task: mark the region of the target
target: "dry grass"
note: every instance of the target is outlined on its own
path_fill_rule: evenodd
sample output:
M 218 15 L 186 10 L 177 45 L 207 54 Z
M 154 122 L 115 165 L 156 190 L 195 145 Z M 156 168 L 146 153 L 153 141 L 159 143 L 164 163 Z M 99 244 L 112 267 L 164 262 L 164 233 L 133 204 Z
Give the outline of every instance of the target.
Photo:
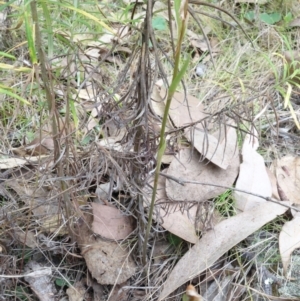
M 138 226 L 136 232 L 125 242 L 139 267 L 139 271 L 127 283 L 127 300 L 157 300 L 159 289 L 178 260 L 190 246 L 182 241 L 178 245 L 167 242 L 171 235 L 155 223 L 152 229 L 149 244 L 149 264 L 147 277 L 143 272 L 141 264 L 141 252 L 147 218 L 142 199 L 142 190 L 155 166 L 155 157 L 158 131 L 154 128 L 159 119 L 147 105 L 155 80 L 172 75 L 172 45 L 167 30 L 154 32 L 159 52 L 149 48 L 149 53 L 144 58 L 141 48 L 143 42 L 140 22 L 133 23 L 125 45 L 101 46 L 96 59 L 87 51 L 93 49 L 92 42 L 98 41 L 105 33 L 98 23 L 88 24 L 89 18 L 63 7 L 56 7 L 54 2 L 50 6 L 54 43 L 49 44 L 46 20 L 40 18 L 43 47 L 49 51 L 53 48 L 53 57 L 48 61 L 51 67 L 48 74 L 55 96 L 55 105 L 49 111 L 45 89 L 45 84 L 39 74 L 38 67 L 31 64 L 24 24 L 14 30 L 9 30 L 18 24 L 18 18 L 24 15 L 22 4 L 5 8 L 0 13 L 10 15 L 2 21 L 0 49 L 14 56 L 15 60 L 1 55 L 1 62 L 14 67 L 10 70 L 0 69 L 0 83 L 28 101 L 30 105 L 25 104 L 8 94 L 0 94 L 0 142 L 1 158 L 26 158 L 29 163 L 1 170 L 0 197 L 1 210 L 0 225 L 1 236 L 0 243 L 0 300 L 38 300 L 29 286 L 22 278 L 8 279 L 1 276 L 23 274 L 27 263 L 34 260 L 54 268 L 53 282 L 57 289 L 57 301 L 66 298 L 66 287 L 81 280 L 87 288 L 86 300 L 92 300 L 97 287 L 90 277 L 77 245 L 74 225 L 82 218 L 83 213 L 90 214 L 90 203 L 97 198 L 96 189 L 101 184 L 110 183 L 109 199 L 113 205 L 135 218 Z M 267 163 L 285 154 L 299 155 L 300 145 L 299 132 L 289 110 L 283 108 L 283 97 L 279 91 L 286 91 L 289 78 L 282 76 L 286 61 L 279 56 L 286 50 L 299 48 L 299 28 L 288 29 L 284 24 L 271 26 L 261 22 L 250 24 L 244 21 L 242 17 L 252 6 L 223 3 L 222 7 L 234 13 L 251 39 L 251 42 L 236 25 L 230 26 L 208 17 L 199 15 L 201 21 L 209 30 L 208 37 L 215 42 L 214 63 L 206 53 L 192 46 L 187 38 L 183 46 L 185 52 L 192 52 L 193 58 L 185 78 L 186 93 L 197 97 L 216 122 L 223 121 L 226 115 L 234 118 L 241 130 L 241 138 L 253 124 L 259 130 L 261 151 Z M 258 295 L 266 289 L 259 287 L 260 268 L 269 271 L 269 264 L 278 268 L 279 264 L 275 259 L 258 258 L 260 254 L 267 254 L 275 243 L 278 232 L 272 228 L 262 240 L 267 244 L 258 250 L 253 237 L 227 254 L 213 267 L 193 282 L 200 285 L 202 294 L 210 300 L 207 289 L 212 278 L 219 284 L 225 285 L 224 278 L 235 285 L 232 291 L 240 295 L 239 300 L 253 300 L 256 291 Z M 129 6 L 122 3 L 115 5 L 105 2 L 96 16 L 112 28 L 122 7 L 124 24 L 129 22 Z M 51 137 L 53 117 L 59 123 L 58 150 L 48 141 L 41 145 L 41 140 Z M 272 1 L 279 3 L 266 6 L 270 11 L 285 13 L 297 11 L 297 5 L 291 1 L 282 8 L 278 1 Z M 108 148 L 101 143 L 104 137 L 113 136 L 112 132 L 121 133 L 118 149 Z M 201 60 L 208 67 L 205 76 L 201 79 L 195 75 L 195 68 Z M 299 104 L 297 90 L 292 95 L 292 104 L 299 120 Z M 102 286 L 102 298 L 108 298 L 112 286 Z M 88 129 L 92 108 L 95 112 L 96 125 Z M 80 8 L 88 12 L 93 12 L 95 3 L 88 3 Z M 194 33 L 201 34 L 197 24 L 191 19 L 191 29 Z M 206 6 L 202 11 L 219 17 L 219 13 Z M 156 259 L 156 248 L 162 244 L 162 259 Z M 171 300 L 181 300 L 182 287 Z M 83 98 L 79 92 L 85 89 L 89 92 L 88 97 Z M 29 71 L 19 72 L 16 67 L 27 67 Z M 229 204 L 229 209 L 223 207 L 220 211 L 233 213 Z M 222 14 L 222 18 L 233 25 L 229 17 Z M 152 67 L 152 74 L 142 71 Z M 34 163 L 30 156 L 38 158 Z M 101 13 L 108 14 L 104 19 Z

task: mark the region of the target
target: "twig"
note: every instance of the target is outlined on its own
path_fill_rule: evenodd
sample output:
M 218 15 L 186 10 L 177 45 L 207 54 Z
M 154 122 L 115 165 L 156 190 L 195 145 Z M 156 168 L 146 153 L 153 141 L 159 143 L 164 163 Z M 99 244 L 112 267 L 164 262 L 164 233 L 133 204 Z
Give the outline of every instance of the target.
M 30 272 L 24 274 L 16 275 L 0 275 L 0 278 L 15 278 L 32 277 L 36 278 L 40 277 L 53 275 L 52 274 L 52 270 L 50 266 L 49 268 L 45 268 L 43 269 Z

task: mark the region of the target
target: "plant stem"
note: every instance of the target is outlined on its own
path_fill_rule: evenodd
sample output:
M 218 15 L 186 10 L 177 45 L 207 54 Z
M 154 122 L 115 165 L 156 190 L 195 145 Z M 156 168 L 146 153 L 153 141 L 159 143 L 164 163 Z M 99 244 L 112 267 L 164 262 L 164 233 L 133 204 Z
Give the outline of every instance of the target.
M 181 54 L 181 47 L 185 32 L 186 23 L 182 21 L 182 25 L 180 29 L 180 34 L 177 42 L 175 54 L 175 62 L 172 80 L 171 84 L 169 88 L 161 127 L 157 158 L 157 163 L 155 172 L 154 183 L 151 201 L 150 206 L 147 226 L 145 236 L 143 247 L 143 263 L 146 267 L 147 259 L 147 248 L 153 217 L 154 207 L 157 189 L 162 160 L 166 147 L 166 140 L 165 135 L 166 125 L 168 120 L 168 116 L 171 103 L 173 97 L 177 87 L 184 74 L 187 64 L 179 72 L 179 66 Z

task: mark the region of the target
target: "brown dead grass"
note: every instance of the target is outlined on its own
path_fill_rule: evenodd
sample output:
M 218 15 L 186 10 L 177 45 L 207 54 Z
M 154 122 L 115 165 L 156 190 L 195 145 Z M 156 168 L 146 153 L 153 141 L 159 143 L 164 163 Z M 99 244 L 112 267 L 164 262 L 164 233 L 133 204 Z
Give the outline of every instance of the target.
M 21 95 L 31 102 L 31 106 L 25 106 L 10 97 L 1 95 L 0 113 L 1 119 L 1 154 L 8 158 L 21 158 L 39 155 L 44 155 L 36 161 L 1 171 L 1 229 L 0 286 L 4 300 L 35 300 L 33 292 L 22 279 L 3 279 L 1 275 L 16 275 L 24 273 L 24 266 L 31 260 L 37 260 L 53 267 L 55 271 L 53 281 L 61 279 L 66 283 L 74 283 L 83 279 L 86 287 L 86 300 L 95 300 L 97 294 L 106 300 L 111 292 L 111 286 L 101 286 L 102 293 L 97 293 L 97 285 L 92 280 L 77 246 L 75 224 L 83 218 L 83 212 L 90 212 L 90 202 L 97 199 L 96 187 L 110 181 L 111 187 L 109 193 L 110 203 L 135 218 L 138 226 L 136 232 L 124 244 L 128 246 L 139 269 L 135 275 L 125 284 L 127 288 L 124 300 L 157 300 L 159 289 L 178 260 L 189 247 L 185 242 L 175 246 L 166 242 L 170 236 L 158 225 L 154 224 L 150 238 L 148 276 L 143 275 L 140 257 L 147 214 L 139 197 L 141 191 L 154 167 L 158 133 L 154 126 L 160 119 L 145 105 L 155 79 L 147 72 L 143 81 L 140 77 L 142 68 L 155 65 L 157 70 L 151 73 L 161 78 L 164 73 L 154 61 L 160 59 L 166 76 L 171 76 L 172 66 L 168 61 L 172 57 L 170 41 L 167 34 L 156 32 L 158 45 L 164 49 L 157 54 L 150 48 L 150 55 L 142 66 L 139 30 L 134 30 L 125 51 L 118 46 L 111 52 L 101 49 L 103 53 L 96 59 L 92 59 L 84 52 L 88 48 L 83 42 L 73 43 L 74 51 L 68 56 L 57 53 L 51 62 L 53 82 L 56 92 L 57 112 L 64 118 L 66 97 L 79 94 L 79 89 L 89 91 L 86 99 L 75 96 L 74 102 L 78 112 L 78 127 L 74 115 L 66 121 L 70 130 L 61 136 L 63 146 L 60 159 L 64 170 L 64 178 L 58 178 L 53 161 L 53 148 L 41 144 L 42 131 L 51 121 L 51 117 L 44 103 L 46 98 L 42 83 L 38 83 L 32 73 L 24 74 L 7 71 L 1 71 L 1 82 L 7 86 L 18 88 Z M 215 67 L 207 54 L 203 57 L 208 70 L 203 79 L 196 77 L 194 69 L 203 54 L 202 50 L 193 48 L 187 40 L 185 46 L 186 52 L 193 50 L 193 59 L 184 84 L 187 93 L 197 97 L 217 124 L 229 116 L 238 123 L 242 137 L 253 124 L 259 131 L 262 152 L 267 163 L 286 154 L 299 154 L 300 145 L 299 134 L 288 110 L 283 108 L 283 99 L 276 88 L 285 84 L 276 82 L 273 69 L 281 76 L 284 61 L 273 53 L 280 53 L 288 47 L 282 37 L 287 36 L 293 40 L 295 50 L 298 46 L 299 29 L 295 28 L 290 32 L 279 32 L 277 28 L 263 24 L 242 24 L 252 38 L 252 44 L 237 27 L 222 26 L 217 22 L 205 17 L 200 17 L 211 30 L 207 37 L 217 40 L 217 51 L 214 55 Z M 253 257 L 246 258 L 251 251 L 252 240 L 244 249 L 236 249 L 220 259 L 216 265 L 192 282 L 199 285 L 203 295 L 214 278 L 220 286 L 228 274 L 235 288 L 231 291 L 241 295 L 234 300 L 249 300 L 248 284 L 259 292 L 264 290 L 257 286 L 259 274 L 249 276 Z M 24 66 L 29 56 L 25 45 L 15 48 L 13 53 L 18 59 L 16 65 Z M 24 39 L 24 31 L 19 38 L 7 31 L 1 35 L 9 45 L 4 45 L 6 51 Z M 113 149 L 101 144 L 104 136 L 112 137 L 123 130 L 125 134 L 119 138 L 118 148 Z M 61 190 L 60 181 L 66 183 L 66 189 L 72 205 L 66 203 Z M 87 129 L 92 109 L 95 109 L 96 126 Z M 299 112 L 297 91 L 292 95 L 294 110 Z M 179 288 L 171 300 L 181 300 L 183 288 Z M 58 297 L 64 297 L 66 287 L 57 285 Z M 76 81 L 76 72 L 80 72 L 84 79 L 79 88 Z M 92 102 L 96 98 L 102 107 L 96 107 Z M 154 252 L 163 245 L 160 256 Z M 235 13 L 239 14 L 240 8 L 235 6 Z M 30 144 L 35 138 L 39 139 L 37 143 Z M 193 23 L 192 27 L 195 32 L 198 27 Z M 212 9 L 205 8 L 209 13 L 213 13 Z M 256 254 L 265 252 L 260 250 Z

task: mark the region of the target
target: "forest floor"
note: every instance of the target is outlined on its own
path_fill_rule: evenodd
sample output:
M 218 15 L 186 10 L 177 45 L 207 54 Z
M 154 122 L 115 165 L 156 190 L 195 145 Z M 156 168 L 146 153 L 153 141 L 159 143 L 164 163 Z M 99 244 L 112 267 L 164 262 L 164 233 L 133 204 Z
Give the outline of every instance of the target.
M 190 1 L 188 25 L 181 46 L 180 70 L 184 72 L 173 97 L 166 125 L 166 147 L 162 160 L 152 218 L 151 204 L 162 123 L 174 71 L 174 59 L 179 42 L 180 1 L 132 2 L 128 0 L 108 1 L 16 1 L 0 2 L 0 235 L 0 300 L 82 301 L 171 300 L 197 301 L 250 300 L 300 300 L 300 225 L 299 221 L 300 187 L 300 54 L 300 4 L 296 1 L 239 0 L 233 1 Z

